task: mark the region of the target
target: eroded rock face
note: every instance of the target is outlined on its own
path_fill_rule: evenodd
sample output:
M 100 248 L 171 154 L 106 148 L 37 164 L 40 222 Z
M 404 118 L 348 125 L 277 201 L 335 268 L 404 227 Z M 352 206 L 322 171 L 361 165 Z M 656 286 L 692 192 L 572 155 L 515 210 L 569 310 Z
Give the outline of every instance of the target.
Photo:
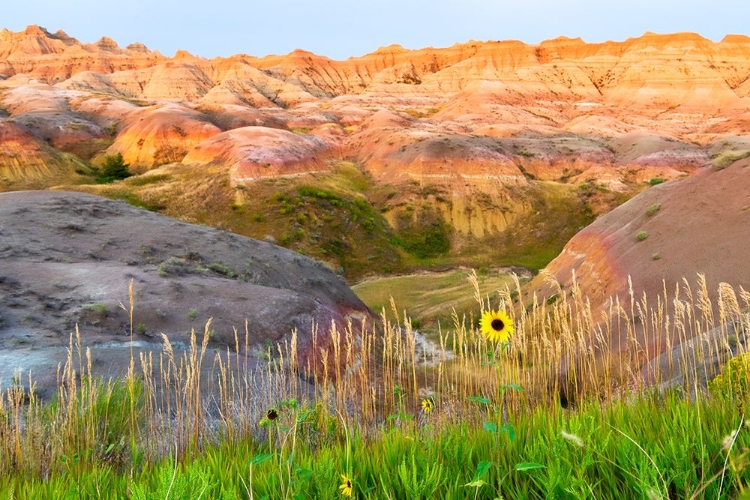
M 707 167 L 688 178 L 654 186 L 598 219 L 571 239 L 562 252 L 547 268 L 568 288 L 571 284 L 571 272 L 575 271 L 577 280 L 587 294 L 595 311 L 608 303 L 610 297 L 619 296 L 623 299 L 628 295 L 628 276 L 632 279 L 635 297 L 639 299 L 644 292 L 655 300 L 663 291 L 665 281 L 669 293 L 684 279 L 693 284 L 697 273 L 705 274 L 711 294 L 715 293 L 719 282 L 726 282 L 737 288 L 750 282 L 750 233 L 746 230 L 750 215 L 750 195 L 746 187 L 750 181 L 749 160 L 745 158 L 722 170 Z M 686 269 L 690 269 L 691 275 L 685 276 Z
M 411 207 L 417 197 L 400 196 L 408 192 L 435 193 L 430 210 L 440 216 L 456 240 L 499 236 L 536 209 L 526 191 L 549 182 L 599 192 L 634 194 L 653 181 L 678 179 L 750 152 L 750 143 L 743 138 L 750 123 L 750 37 L 730 36 L 716 43 L 691 33 L 665 35 L 649 34 L 619 42 L 591 44 L 563 37 L 533 45 L 512 41 L 457 44 L 449 48 L 410 50 L 397 46 L 385 47 L 363 57 L 336 61 L 298 49 L 288 55 L 259 58 L 244 55 L 206 60 L 181 51 L 170 58 L 137 44 L 123 48 L 106 38 L 89 45 L 64 34 L 33 26 L 20 33 L 0 31 L 0 133 L 9 139 L 0 145 L 0 190 L 72 185 L 107 155 L 122 153 L 134 172 L 175 169 L 212 177 L 212 182 L 241 190 L 260 180 L 317 175 L 334 170 L 333 162 L 352 161 L 379 186 L 395 193 L 383 215 L 394 228 L 412 216 L 400 207 Z M 593 214 L 603 213 L 610 202 L 592 202 Z M 158 207 L 158 185 L 148 194 Z M 187 193 L 180 206 L 195 205 Z
M 593 184 L 610 191 L 633 193 L 654 177 L 669 180 L 691 174 L 724 152 L 747 146 L 736 143 L 750 122 L 750 38 L 732 35 L 717 43 L 691 33 L 664 35 L 649 34 L 619 42 L 591 44 L 563 37 L 533 45 L 512 41 L 457 44 L 448 48 L 409 50 L 393 45 L 358 58 L 336 61 L 298 49 L 287 55 L 259 58 L 243 55 L 208 60 L 182 51 L 168 58 L 137 43 L 122 49 L 111 38 L 85 44 L 66 34 L 32 26 L 22 32 L 0 31 L 0 117 L 34 134 L 33 141 L 50 145 L 31 163 L 48 167 L 26 170 L 34 181 L 45 172 L 54 177 L 46 185 L 59 185 L 60 173 L 81 170 L 73 157 L 60 157 L 59 152 L 74 153 L 87 162 L 100 163 L 104 156 L 121 153 L 137 174 L 171 163 L 198 169 L 208 167 L 232 186 L 285 175 L 296 176 L 328 171 L 332 161 L 355 161 L 377 183 L 401 188 L 411 182 L 441 190 L 451 201 L 438 207 L 446 222 L 462 236 L 483 237 L 526 214 L 520 206 L 493 200 L 506 209 L 478 220 L 474 204 L 465 201 L 467 191 L 493 197 L 507 189 L 524 189 L 530 181 Z M 0 190 L 24 188 L 23 174 L 17 169 L 0 182 Z M 0 165 L 16 164 L 13 154 L 0 150 Z
M 572 282 L 573 273 L 595 323 L 602 322 L 605 342 L 615 351 L 632 349 L 634 361 L 643 365 L 642 381 L 648 384 L 685 385 L 687 389 L 694 390 L 695 375 L 677 373 L 685 360 L 690 359 L 688 366 L 694 366 L 694 348 L 712 343 L 715 348 L 695 365 L 700 371 L 697 383 L 702 384 L 717 372 L 722 360 L 735 354 L 739 335 L 732 333 L 735 327 L 743 331 L 741 342 L 745 342 L 747 288 L 750 281 L 750 194 L 746 188 L 750 179 L 750 158 L 743 158 L 726 168 L 704 167 L 690 177 L 654 186 L 598 219 L 573 237 L 546 269 L 562 286 L 562 290 L 549 286 L 540 275 L 531 286 L 542 300 L 554 293 L 565 293 L 568 301 L 577 291 Z M 651 321 L 658 310 L 660 319 L 668 323 L 668 328 L 655 329 Z M 629 330 L 618 311 L 618 304 L 623 310 L 623 315 L 635 316 Z M 633 381 L 639 365 L 633 363 L 629 380 Z M 582 335 L 590 335 L 592 345 L 594 332 L 586 331 Z
M 10 383 L 15 369 L 31 373 L 43 393 L 55 385 L 56 364 L 64 358 L 70 335 L 78 325 L 84 346 L 93 347 L 95 371 L 109 376 L 124 374 L 130 359 L 127 344 L 132 338 L 138 346 L 151 345 L 159 349 L 163 332 L 177 345 L 186 343 L 193 328 L 201 334 L 208 319 L 212 317 L 210 346 L 224 351 L 235 348 L 235 328 L 244 344 L 246 321 L 252 350 L 290 339 L 292 330 L 297 330 L 299 358 L 303 368 L 329 346 L 332 322 L 344 329 L 349 321 L 356 327 L 371 313 L 339 277 L 320 263 L 277 246 L 203 226 L 186 224 L 114 201 L 87 194 L 47 191 L 0 193 L 0 348 L 3 360 L 0 374 L 4 384 Z M 130 280 L 135 290 L 134 316 L 131 324 L 128 312 Z M 314 352 L 312 330 L 318 330 Z

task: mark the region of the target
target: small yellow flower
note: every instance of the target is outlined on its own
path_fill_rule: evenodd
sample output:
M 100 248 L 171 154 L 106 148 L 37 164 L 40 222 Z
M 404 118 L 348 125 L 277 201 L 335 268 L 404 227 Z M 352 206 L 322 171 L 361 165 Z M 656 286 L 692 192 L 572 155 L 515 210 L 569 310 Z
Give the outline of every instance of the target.
M 421 407 L 424 413 L 429 415 L 433 410 L 434 408 L 434 402 L 432 398 L 428 397 L 429 398 L 423 398 L 421 401 Z
M 348 476 L 344 474 L 340 474 L 342 483 L 339 487 L 341 494 L 346 497 L 350 497 L 352 494 L 353 486 L 351 480 Z
M 504 311 L 488 311 L 483 314 L 480 323 L 480 332 L 485 335 L 490 342 L 497 342 L 504 343 L 508 342 L 515 329 L 509 316 Z

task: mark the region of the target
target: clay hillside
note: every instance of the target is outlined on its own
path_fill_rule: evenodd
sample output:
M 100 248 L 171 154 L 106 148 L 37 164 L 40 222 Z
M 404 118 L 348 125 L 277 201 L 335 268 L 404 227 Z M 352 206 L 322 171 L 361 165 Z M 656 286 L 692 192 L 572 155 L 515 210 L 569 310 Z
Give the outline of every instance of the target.
M 190 221 L 210 224 L 256 238 L 265 238 L 323 260 L 351 280 L 367 275 L 442 264 L 545 266 L 577 231 L 649 186 L 691 175 L 702 168 L 725 167 L 750 153 L 750 38 L 733 34 L 715 43 L 696 34 L 648 34 L 623 41 L 589 44 L 579 39 L 559 38 L 531 46 L 517 41 L 470 42 L 449 47 L 408 50 L 392 45 L 361 57 L 337 61 L 300 50 L 281 56 L 203 59 L 181 51 L 169 58 L 138 43 L 120 48 L 111 38 L 85 44 L 63 32 L 32 26 L 21 32 L 0 31 L 0 190 L 61 187 L 105 195 Z M 119 152 L 136 176 L 114 184 L 97 185 L 97 167 Z
M 249 359 L 265 358 L 268 346 L 295 344 L 301 369 L 316 371 L 315 360 L 329 347 L 333 322 L 342 333 L 351 327 L 354 334 L 371 313 L 340 277 L 320 263 L 280 247 L 204 226 L 187 224 L 116 201 L 82 193 L 35 191 L 31 192 L 0 193 L 0 360 L 0 378 L 7 386 L 17 369 L 26 376 L 30 370 L 39 389 L 44 393 L 57 387 L 57 366 L 66 360 L 71 335 L 78 330 L 84 348 L 92 348 L 92 367 L 99 376 L 121 376 L 127 373 L 131 351 L 161 351 L 164 333 L 180 353 L 190 345 L 190 331 L 196 331 L 200 340 L 207 330 L 211 353 L 240 349 L 257 355 Z M 209 359 L 206 369 L 215 368 Z
M 702 294 L 700 280 L 705 279 L 706 288 L 715 308 L 720 283 L 729 284 L 739 296 L 741 291 L 750 289 L 750 192 L 750 158 L 745 158 L 724 169 L 703 169 L 686 179 L 653 187 L 598 219 L 571 239 L 558 257 L 549 264 L 547 271 L 568 291 L 572 290 L 574 274 L 577 283 L 585 292 L 595 316 L 607 309 L 616 297 L 625 305 L 630 304 L 631 288 L 635 301 L 641 301 L 645 295 L 655 308 L 659 299 L 668 312 L 672 310 L 671 299 L 675 297 L 686 299 L 690 289 L 696 297 Z M 541 289 L 545 277 L 539 276 L 535 282 Z M 558 291 L 547 287 L 545 296 Z

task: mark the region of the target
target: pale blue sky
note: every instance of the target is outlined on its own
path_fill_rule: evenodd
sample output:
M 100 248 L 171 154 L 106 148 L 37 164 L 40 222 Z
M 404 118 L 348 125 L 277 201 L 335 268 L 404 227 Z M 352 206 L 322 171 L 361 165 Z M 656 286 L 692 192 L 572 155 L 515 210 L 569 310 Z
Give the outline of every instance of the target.
M 103 36 L 111 36 L 121 47 L 137 41 L 170 56 L 179 48 L 204 57 L 225 56 L 241 53 L 257 56 L 288 53 L 297 47 L 336 59 L 366 54 L 382 46 L 397 43 L 407 48 L 446 47 L 458 42 L 515 39 L 533 44 L 557 36 L 581 37 L 588 42 L 626 39 L 650 31 L 661 33 L 691 30 L 717 42 L 727 33 L 750 34 L 750 3 L 745 0 L 466 0 L 347 0 L 304 1 L 298 0 L 212 0 L 193 7 L 185 0 L 6 0 L 0 12 L 0 26 L 18 32 L 30 24 L 38 24 L 52 32 L 61 29 L 83 42 L 94 42 Z

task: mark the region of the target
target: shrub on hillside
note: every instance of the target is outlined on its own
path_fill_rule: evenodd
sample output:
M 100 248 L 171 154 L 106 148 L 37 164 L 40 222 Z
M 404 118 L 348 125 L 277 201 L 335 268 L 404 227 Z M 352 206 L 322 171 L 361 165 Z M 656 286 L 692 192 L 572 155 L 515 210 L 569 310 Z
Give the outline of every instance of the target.
M 126 164 L 121 153 L 116 153 L 118 154 L 105 156 L 105 158 L 101 168 L 95 170 L 98 183 L 107 183 L 127 178 L 133 175 L 129 172 L 129 164 Z

